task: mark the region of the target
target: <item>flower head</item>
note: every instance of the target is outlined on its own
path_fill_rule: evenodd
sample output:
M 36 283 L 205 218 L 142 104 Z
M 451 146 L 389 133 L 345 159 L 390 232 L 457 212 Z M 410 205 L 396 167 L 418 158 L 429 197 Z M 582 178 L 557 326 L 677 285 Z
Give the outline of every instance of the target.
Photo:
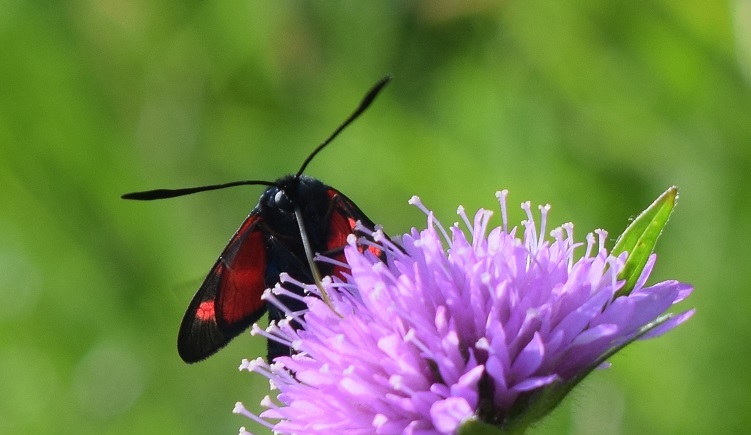
M 323 286 L 332 297 L 335 311 L 315 297 L 307 297 L 308 310 L 304 313 L 288 313 L 304 326 L 299 331 L 284 323 L 271 326 L 264 334 L 291 345 L 298 353 L 267 364 L 260 360 L 244 361 L 241 368 L 264 374 L 278 390 L 276 400 L 264 399 L 265 410 L 258 419 L 238 404 L 236 411 L 259 420 L 279 433 L 417 434 L 452 433 L 469 421 L 480 421 L 513 431 L 526 426 L 552 409 L 592 369 L 605 366 L 605 359 L 635 339 L 656 336 L 685 321 L 694 311 L 675 316 L 660 316 L 670 306 L 686 297 L 693 287 L 673 280 L 645 286 L 656 257 L 652 254 L 630 294 L 621 292 L 625 281 L 618 277 L 627 259 L 627 252 L 613 258 L 605 248 L 606 232 L 587 235 L 586 245 L 574 242 L 572 223 L 551 231 L 552 241 L 544 238 L 548 207 L 541 207 L 539 234 L 528 202 L 522 205 L 528 216 L 520 232 L 507 226 L 504 192 L 499 194 L 503 219 L 502 226 L 489 229 L 491 211 L 479 210 L 471 222 L 461 207 L 458 212 L 467 230 L 457 224 L 445 230 L 428 211 L 428 228 L 402 236 L 399 247 L 376 231 L 373 238 L 389 259 L 385 264 L 352 241 L 345 251 L 350 273 L 345 282 L 325 280 Z

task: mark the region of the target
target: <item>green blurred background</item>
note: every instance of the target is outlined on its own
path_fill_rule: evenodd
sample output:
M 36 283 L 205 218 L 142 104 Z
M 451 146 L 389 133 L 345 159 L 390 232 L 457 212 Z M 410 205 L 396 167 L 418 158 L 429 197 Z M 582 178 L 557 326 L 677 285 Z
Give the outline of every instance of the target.
M 1 0 L 0 13 L 0 433 L 155 434 L 235 434 L 239 426 L 258 427 L 231 412 L 234 402 L 257 403 L 268 391 L 262 377 L 236 371 L 241 358 L 264 354 L 262 339 L 243 335 L 217 356 L 192 367 L 181 362 L 175 351 L 176 330 L 189 300 L 228 239 L 257 200 L 261 188 L 248 187 L 153 203 L 120 201 L 123 192 L 161 187 L 182 187 L 251 178 L 271 179 L 295 170 L 310 151 L 352 111 L 365 91 L 387 71 L 396 77 L 367 113 L 312 163 L 307 172 L 344 191 L 393 235 L 423 224 L 423 215 L 406 203 L 416 193 L 449 224 L 457 206 L 497 208 L 494 191 L 509 188 L 512 202 L 552 203 L 551 224 L 575 221 L 579 237 L 602 226 L 615 238 L 631 218 L 673 183 L 681 188 L 680 203 L 658 246 L 660 258 L 652 280 L 675 278 L 696 284 L 695 294 L 679 308 L 698 308 L 694 319 L 661 339 L 637 344 L 612 359 L 613 369 L 595 373 L 533 434 L 594 434 L 745 433 L 751 422 L 749 250 L 751 203 L 751 1 L 429 1 L 250 1 L 172 2 L 99 0 L 58 2 Z

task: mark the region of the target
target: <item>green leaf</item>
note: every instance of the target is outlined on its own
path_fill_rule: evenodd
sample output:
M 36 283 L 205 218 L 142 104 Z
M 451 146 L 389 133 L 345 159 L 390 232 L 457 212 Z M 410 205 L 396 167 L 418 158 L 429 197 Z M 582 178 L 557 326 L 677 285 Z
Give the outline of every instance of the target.
M 630 224 L 618 239 L 612 251 L 612 256 L 617 256 L 624 252 L 629 253 L 625 266 L 618 276 L 618 280 L 626 280 L 624 287 L 617 292 L 615 296 L 628 295 L 633 289 L 647 262 L 654 249 L 656 242 L 667 222 L 675 206 L 678 195 L 678 190 L 676 186 L 672 186 L 659 197 Z
M 475 418 L 469 419 L 463 422 L 457 431 L 457 435 L 505 435 L 506 433 L 499 427 L 479 420 Z

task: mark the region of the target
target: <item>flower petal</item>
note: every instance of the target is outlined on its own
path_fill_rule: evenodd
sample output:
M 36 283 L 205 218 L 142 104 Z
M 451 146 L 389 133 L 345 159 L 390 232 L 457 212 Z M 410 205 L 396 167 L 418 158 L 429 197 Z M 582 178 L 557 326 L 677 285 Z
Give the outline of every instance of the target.
M 449 434 L 454 433 L 464 420 L 472 417 L 474 410 L 464 398 L 460 397 L 451 397 L 444 400 L 435 402 L 431 408 L 430 413 L 433 424 L 440 433 Z

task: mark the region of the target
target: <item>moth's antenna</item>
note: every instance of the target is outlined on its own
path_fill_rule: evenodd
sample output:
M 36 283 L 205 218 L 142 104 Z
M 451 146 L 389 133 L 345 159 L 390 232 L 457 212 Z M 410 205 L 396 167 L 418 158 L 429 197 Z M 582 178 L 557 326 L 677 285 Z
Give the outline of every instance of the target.
M 351 115 L 327 138 L 316 148 L 310 154 L 303 163 L 294 178 L 298 180 L 312 159 L 350 124 L 356 119 L 369 107 L 376 97 L 381 91 L 392 79 L 392 75 L 387 75 L 380 80 L 368 91 L 359 105 Z M 314 284 L 317 286 L 323 301 L 337 316 L 343 317 L 335 308 L 327 291 L 323 288 L 321 275 L 314 261 L 313 253 L 304 224 L 304 220 L 300 208 L 296 205 L 294 209 L 307 261 L 311 270 L 313 276 Z
M 346 128 L 351 123 L 361 115 L 370 105 L 383 88 L 392 80 L 392 75 L 387 75 L 380 80 L 370 89 L 354 112 L 327 138 L 316 148 L 311 153 L 305 160 L 296 174 L 294 178 L 298 179 L 315 156 Z
M 122 199 L 135 200 L 155 200 L 171 198 L 188 195 L 195 193 L 222 189 L 242 185 L 255 185 L 276 186 L 276 183 L 262 180 L 245 180 L 220 184 L 178 189 L 158 189 L 146 191 L 128 193 L 121 196 Z M 305 160 L 296 174 L 294 178 L 298 180 L 312 159 L 350 124 L 362 114 L 370 105 L 383 88 L 392 80 L 392 75 L 387 75 L 380 80 L 370 89 L 354 112 L 327 138 L 317 147 L 310 154 Z
M 261 180 L 245 180 L 221 184 L 202 186 L 189 188 L 173 189 L 158 189 L 146 191 L 128 193 L 121 196 L 122 199 L 137 200 L 156 200 L 177 197 L 205 191 L 217 190 L 242 185 L 256 185 L 275 186 L 275 183 Z

